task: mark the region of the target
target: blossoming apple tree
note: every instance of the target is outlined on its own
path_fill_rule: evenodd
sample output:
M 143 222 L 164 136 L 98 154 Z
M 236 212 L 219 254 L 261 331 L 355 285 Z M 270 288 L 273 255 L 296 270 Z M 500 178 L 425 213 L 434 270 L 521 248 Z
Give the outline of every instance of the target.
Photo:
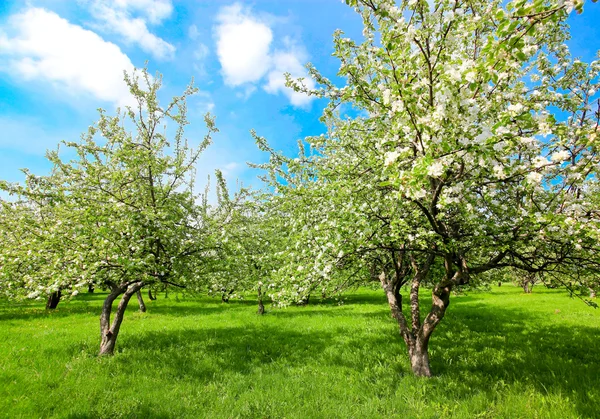
M 126 307 L 131 297 L 144 286 L 173 286 L 195 290 L 205 286 L 207 267 L 215 261 L 218 234 L 213 230 L 227 220 L 227 211 L 209 204 L 206 198 L 197 195 L 194 190 L 194 170 L 200 154 L 210 144 L 212 134 L 217 131 L 210 115 L 205 116 L 208 133 L 196 149 L 192 149 L 184 136 L 184 129 L 188 122 L 186 114 L 186 98 L 197 90 L 191 85 L 181 96 L 175 97 L 165 108 L 160 105 L 157 94 L 161 84 L 161 77 L 153 77 L 145 70 L 125 77 L 136 103 L 113 117 L 100 110 L 100 118 L 78 142 L 65 143 L 74 158 L 67 161 L 57 151 L 47 154 L 54 167 L 49 176 L 36 176 L 28 172 L 25 185 L 2 183 L 2 187 L 17 197 L 11 202 L 4 202 L 3 221 L 14 226 L 10 234 L 3 230 L 8 240 L 2 243 L 2 259 L 0 269 L 0 287 L 15 296 L 19 293 L 33 297 L 61 290 L 72 295 L 91 282 L 99 288 L 110 288 L 100 315 L 101 355 L 113 353 Z M 120 298 L 115 313 L 112 304 Z M 172 141 L 166 138 L 169 133 L 173 134 Z
M 599 213 L 593 202 L 598 180 L 599 157 L 598 62 L 584 63 L 572 57 L 565 43 L 568 38 L 567 17 L 573 9 L 581 11 L 584 2 L 572 1 L 403 0 L 346 0 L 364 20 L 363 41 L 357 42 L 336 31 L 334 55 L 341 61 L 338 75 L 347 81 L 341 88 L 309 66 L 310 74 L 321 86 L 309 91 L 301 81 L 287 80 L 294 89 L 330 100 L 322 118 L 328 127 L 328 134 L 305 139 L 311 150 L 291 159 L 276 153 L 263 167 L 271 171 L 270 183 L 279 189 L 275 199 L 287 200 L 301 242 L 289 252 L 288 262 L 280 268 L 278 290 L 272 296 L 284 303 L 296 298 L 297 290 L 336 279 L 335 271 L 353 264 L 380 282 L 409 353 L 412 370 L 417 376 L 431 376 L 428 347 L 432 334 L 449 307 L 452 289 L 490 270 L 511 267 L 527 273 L 567 271 L 569 266 L 585 266 L 588 271 L 598 271 Z M 420 290 L 427 283 L 432 289 L 432 307 L 422 316 Z M 409 298 L 408 310 L 404 310 L 403 285 Z M 299 259 L 313 261 L 300 270 Z

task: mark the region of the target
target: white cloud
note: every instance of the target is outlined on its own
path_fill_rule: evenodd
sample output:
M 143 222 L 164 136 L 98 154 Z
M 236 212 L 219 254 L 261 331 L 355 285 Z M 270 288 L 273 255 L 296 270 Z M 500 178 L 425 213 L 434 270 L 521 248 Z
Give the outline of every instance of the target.
M 289 72 L 293 78 L 305 77 L 304 84 L 310 88 L 314 88 L 314 81 L 308 77 L 307 71 L 301 63 L 307 59 L 303 48 L 291 42 L 289 38 L 284 38 L 284 49 L 272 51 L 273 32 L 270 26 L 278 20 L 270 18 L 261 19 L 251 14 L 250 10 L 237 3 L 229 6 L 223 7 L 217 18 L 218 23 L 215 29 L 217 45 L 217 53 L 222 69 L 223 76 L 226 84 L 232 86 L 244 85 L 244 91 L 237 94 L 238 97 L 247 99 L 256 89 L 254 83 L 258 83 L 267 75 L 267 82 L 264 86 L 265 91 L 272 94 L 283 93 L 290 101 L 292 105 L 303 107 L 309 105 L 313 98 L 302 93 L 298 93 L 285 86 L 285 78 L 284 73 Z
M 232 86 L 237 86 L 249 82 L 255 82 L 261 79 L 267 72 L 270 66 L 270 59 L 269 50 L 273 37 L 270 27 L 252 15 L 238 3 L 222 8 L 217 18 L 218 24 L 216 28 L 217 48 L 217 54 L 222 67 L 225 83 Z
M 229 162 L 222 167 L 221 170 L 224 176 L 228 176 L 233 175 L 240 166 L 238 163 L 234 162 Z
M 290 73 L 293 79 L 304 78 L 303 82 L 305 86 L 312 90 L 315 86 L 315 81 L 307 75 L 307 71 L 301 63 L 306 60 L 305 53 L 299 48 L 291 43 L 289 39 L 285 41 L 288 49 L 281 51 L 276 51 L 273 56 L 273 69 L 269 72 L 267 84 L 263 88 L 268 92 L 274 94 L 280 92 L 287 96 L 293 106 L 304 107 L 309 105 L 313 98 L 303 93 L 296 92 L 292 89 L 285 86 L 285 78 L 284 73 Z
M 56 14 L 41 8 L 31 8 L 9 17 L 5 31 L 0 31 L 0 55 L 7 56 L 0 65 L 0 70 L 20 79 L 51 82 L 69 94 L 86 93 L 102 100 L 122 105 L 131 103 L 132 97 L 123 79 L 123 71 L 132 72 L 134 67 L 131 61 L 115 44 L 105 41 L 95 33 L 70 23 Z
M 170 0 L 113 0 L 109 2 L 116 7 L 125 10 L 135 11 L 143 14 L 146 16 L 150 23 L 155 24 L 159 23 L 166 18 L 170 16 L 173 10 L 173 6 Z
M 99 24 L 99 28 L 110 33 L 115 33 L 122 36 L 125 42 L 139 45 L 142 50 L 151 54 L 158 59 L 173 59 L 176 47 L 150 32 L 146 22 L 157 24 L 170 15 L 173 9 L 171 1 L 162 0 L 92 0 L 89 11 Z M 139 15 L 134 18 L 134 14 Z

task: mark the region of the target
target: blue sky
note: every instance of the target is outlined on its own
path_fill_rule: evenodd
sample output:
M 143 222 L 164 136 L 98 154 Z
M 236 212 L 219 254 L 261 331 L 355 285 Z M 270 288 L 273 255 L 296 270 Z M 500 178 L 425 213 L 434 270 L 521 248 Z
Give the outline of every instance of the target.
M 284 87 L 282 73 L 287 71 L 297 76 L 304 76 L 303 65 L 309 61 L 328 77 L 334 78 L 340 64 L 330 55 L 333 51 L 332 34 L 338 27 L 355 39 L 360 37 L 362 29 L 359 17 L 339 0 L 262 0 L 237 2 L 220 0 L 0 0 L 0 179 L 19 182 L 23 177 L 18 169 L 26 167 L 38 174 L 46 173 L 49 167 L 44 157 L 46 149 L 53 148 L 62 140 L 75 141 L 97 118 L 96 108 L 101 107 L 111 112 L 129 100 L 122 81 L 122 70 L 143 66 L 147 60 L 149 71 L 163 73 L 162 100 L 181 93 L 192 77 L 201 92 L 188 102 L 190 125 L 187 136 L 193 144 L 200 142 L 205 132 L 202 117 L 207 110 L 216 115 L 219 132 L 198 166 L 199 183 L 216 168 L 223 169 L 230 184 L 238 180 L 250 185 L 258 185 L 255 171 L 246 167 L 246 161 L 261 162 L 267 157 L 257 150 L 248 130 L 254 129 L 277 148 L 292 153 L 299 138 L 322 133 L 325 129 L 318 120 L 325 103 L 295 94 Z M 571 15 L 572 39 L 569 45 L 574 55 L 586 61 L 592 60 L 600 44 L 600 5 L 588 1 L 583 15 Z

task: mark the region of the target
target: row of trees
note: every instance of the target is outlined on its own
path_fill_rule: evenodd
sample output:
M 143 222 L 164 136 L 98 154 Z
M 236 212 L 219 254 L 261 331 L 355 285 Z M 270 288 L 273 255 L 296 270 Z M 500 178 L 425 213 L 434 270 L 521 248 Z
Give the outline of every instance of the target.
M 598 128 L 600 113 L 596 94 L 600 62 L 584 63 L 571 57 L 565 43 L 569 33 L 565 21 L 571 8 L 581 9 L 581 2 L 449 0 L 436 1 L 346 0 L 364 20 L 363 41 L 357 42 L 335 33 L 334 44 L 345 86 L 339 87 L 309 66 L 310 74 L 320 86 L 313 91 L 288 77 L 289 87 L 330 101 L 322 116 L 328 133 L 300 141 L 298 157 L 290 158 L 272 149 L 264 138 L 254 134 L 258 147 L 270 155 L 269 163 L 259 164 L 268 187 L 261 195 L 243 189 L 230 195 L 221 174 L 216 174 L 216 203 L 209 202 L 208 193 L 195 194 L 194 166 L 217 130 L 210 115 L 205 118 L 208 134 L 198 149 L 192 150 L 185 141 L 186 97 L 196 92 L 192 86 L 163 109 L 156 100 L 161 78 L 153 78 L 145 71 L 125 78 L 139 105 L 113 117 L 104 114 L 79 143 L 65 143 L 75 158 L 66 162 L 57 151 L 48 154 L 54 168 L 49 176 L 28 175 L 24 185 L 0 184 L 17 199 L 2 203 L 1 220 L 0 291 L 10 297 L 38 297 L 60 292 L 73 295 L 89 284 L 110 289 L 100 316 L 102 354 L 112 354 L 127 303 L 143 287 L 178 287 L 193 291 L 209 290 L 226 298 L 251 289 L 257 292 L 261 307 L 265 293 L 277 304 L 306 303 L 311 294 L 332 295 L 357 284 L 376 281 L 381 285 L 408 350 L 414 374 L 430 377 L 428 346 L 434 330 L 447 312 L 453 288 L 492 278 L 494 271 L 512 269 L 528 275 L 551 275 L 597 286 L 599 222 L 598 203 Z M 423 286 L 433 294 L 430 310 L 422 310 Z M 166 121 L 173 140 L 167 141 Z

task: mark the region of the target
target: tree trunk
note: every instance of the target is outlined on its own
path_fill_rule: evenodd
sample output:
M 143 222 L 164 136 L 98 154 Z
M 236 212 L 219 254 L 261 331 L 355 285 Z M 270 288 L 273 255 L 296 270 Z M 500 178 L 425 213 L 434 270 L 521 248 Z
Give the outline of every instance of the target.
M 428 340 L 423 340 L 419 338 L 414 341 L 413 345 L 409 347 L 409 356 L 412 370 L 415 376 L 422 377 L 431 377 L 431 373 L 430 364 L 428 353 Z
M 529 294 L 532 292 L 531 287 L 530 281 L 528 280 L 524 280 L 522 284 L 522 285 L 524 292 L 524 293 Z
M 57 306 L 60 300 L 61 296 L 61 290 L 54 292 L 48 296 L 47 304 L 46 305 L 46 309 L 55 309 Z
M 142 282 L 138 282 L 125 287 L 113 287 L 110 294 L 106 298 L 103 305 L 100 320 L 101 341 L 99 355 L 113 355 L 122 320 L 123 321 L 125 310 L 132 296 L 139 291 L 144 284 Z M 122 294 L 123 294 L 115 312 L 114 318 L 111 325 L 110 319 L 113 302 Z
M 305 306 L 309 304 L 310 298 L 310 294 L 307 295 L 296 303 L 299 306 Z
M 140 312 L 146 312 L 146 306 L 142 297 L 141 290 L 138 290 L 136 293 L 137 299 L 139 304 L 139 308 Z
M 89 284 L 88 285 L 88 293 L 94 293 L 95 289 L 94 285 L 95 284 L 91 283 Z
M 410 325 L 402 310 L 402 296 L 399 288 L 406 282 L 402 279 L 406 276 L 398 268 L 394 277 L 389 278 L 384 271 L 378 276 L 386 295 L 392 316 L 397 321 L 401 335 L 407 346 L 412 370 L 415 376 L 424 377 L 431 377 L 431 372 L 428 351 L 428 342 L 435 328 L 443 318 L 448 307 L 454 279 L 450 280 L 453 276 L 449 276 L 441 283 L 436 285 L 432 293 L 432 307 L 422 323 L 420 315 L 419 294 L 420 284 L 428 273 L 434 257 L 430 257 L 423 265 L 419 266 L 415 260 L 410 260 L 414 270 L 410 291 L 410 304 L 411 320 Z
M 263 298 L 262 289 L 260 285 L 258 288 L 258 309 L 257 314 L 262 315 L 266 312 L 265 311 L 263 303 Z
M 151 301 L 152 301 L 156 300 L 156 296 L 154 296 L 152 295 L 152 291 L 149 287 L 148 292 L 148 296 Z
M 234 290 L 228 290 L 230 291 L 224 290 L 222 292 L 221 298 L 223 303 L 229 303 L 229 300 L 232 293 L 233 295 Z
M 589 288 L 590 293 L 590 297 L 588 298 L 595 299 L 596 297 L 596 290 L 592 288 Z

